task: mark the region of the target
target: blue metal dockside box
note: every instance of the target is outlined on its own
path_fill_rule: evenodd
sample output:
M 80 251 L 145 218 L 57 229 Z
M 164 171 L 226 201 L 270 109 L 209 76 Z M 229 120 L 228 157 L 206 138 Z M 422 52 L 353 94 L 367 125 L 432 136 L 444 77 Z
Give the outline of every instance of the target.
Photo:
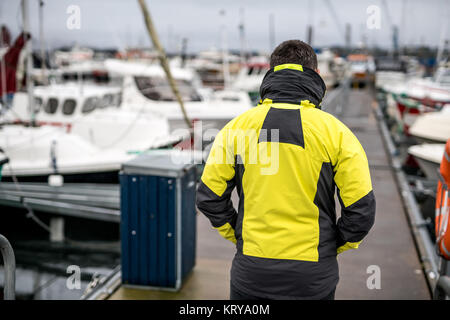
M 179 160 L 175 161 L 173 150 L 164 150 L 141 155 L 134 159 L 123 164 L 120 175 L 121 203 L 121 237 L 122 283 L 126 285 L 132 285 L 154 287 L 179 290 L 183 280 L 195 265 L 196 245 L 196 216 L 195 203 L 196 169 L 194 165 Z

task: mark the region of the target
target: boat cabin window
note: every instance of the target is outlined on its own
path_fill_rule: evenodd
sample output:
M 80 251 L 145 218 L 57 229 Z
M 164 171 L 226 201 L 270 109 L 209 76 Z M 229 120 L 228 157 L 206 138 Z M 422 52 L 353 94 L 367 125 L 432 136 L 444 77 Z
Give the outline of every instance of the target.
M 103 95 L 103 97 L 98 100 L 98 104 L 97 107 L 100 108 L 115 107 L 119 107 L 121 102 L 121 97 L 120 93 L 114 94 L 110 93 L 106 93 L 108 94 Z
M 134 78 L 138 89 L 143 95 L 149 99 L 156 101 L 176 101 L 176 98 L 172 91 L 167 79 L 160 77 L 154 77 L 140 76 Z M 177 79 L 176 81 L 178 89 L 183 100 L 184 101 L 201 101 L 200 97 L 190 83 L 186 80 Z
M 111 106 L 113 106 L 114 102 L 114 95 L 112 94 L 106 94 L 100 99 L 98 107 L 101 108 L 105 108 Z
M 58 105 L 58 99 L 56 98 L 49 98 L 46 103 L 44 108 L 45 112 L 49 114 L 53 114 L 56 112 Z
M 82 113 L 88 113 L 93 111 L 96 107 L 98 103 L 98 98 L 96 97 L 90 97 L 85 100 L 85 101 L 82 108 Z
M 40 97 L 34 97 L 34 103 L 35 113 L 38 113 L 42 107 L 43 103 L 43 99 Z
M 71 115 L 74 113 L 76 105 L 76 101 L 73 99 L 69 99 L 65 100 L 62 107 L 62 111 L 64 115 Z
M 113 95 L 113 106 L 116 107 L 120 107 L 120 106 L 122 102 L 122 97 L 121 93 L 120 93 Z

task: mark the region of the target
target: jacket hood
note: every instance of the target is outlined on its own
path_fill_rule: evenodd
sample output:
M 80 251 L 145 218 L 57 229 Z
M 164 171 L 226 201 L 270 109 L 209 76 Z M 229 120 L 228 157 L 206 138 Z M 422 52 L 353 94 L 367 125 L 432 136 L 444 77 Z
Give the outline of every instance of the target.
M 301 104 L 301 100 L 308 100 L 318 108 L 325 94 L 326 88 L 325 83 L 318 73 L 311 69 L 297 64 L 286 64 L 284 65 L 280 65 L 270 69 L 266 74 L 261 84 L 260 91 L 261 100 L 270 99 L 275 103 L 284 103 Z

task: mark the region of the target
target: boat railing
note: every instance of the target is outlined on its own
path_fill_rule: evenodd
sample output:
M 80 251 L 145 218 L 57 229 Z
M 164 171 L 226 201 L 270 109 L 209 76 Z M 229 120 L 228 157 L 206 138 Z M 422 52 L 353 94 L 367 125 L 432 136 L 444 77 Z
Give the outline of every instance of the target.
M 7 238 L 0 234 L 0 251 L 1 251 L 4 263 L 4 270 L 5 274 L 4 281 L 4 300 L 15 300 L 15 268 L 16 270 L 15 257 L 14 252 Z
M 61 216 L 70 216 L 110 222 L 120 222 L 120 212 L 119 207 L 120 200 L 119 186 L 113 184 L 107 185 L 82 183 L 78 184 L 74 183 L 67 183 L 59 187 L 54 187 L 50 186 L 46 183 L 24 183 L 2 182 L 0 185 L 0 204 L 6 206 L 22 208 L 25 205 L 33 210 L 51 213 Z

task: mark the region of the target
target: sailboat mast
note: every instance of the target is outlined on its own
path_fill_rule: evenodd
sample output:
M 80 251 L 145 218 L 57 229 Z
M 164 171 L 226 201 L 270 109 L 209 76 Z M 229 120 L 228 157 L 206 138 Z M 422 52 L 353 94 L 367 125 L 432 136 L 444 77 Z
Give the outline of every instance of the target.
M 244 9 L 242 6 L 240 9 L 240 16 L 241 22 L 239 25 L 240 45 L 241 46 L 240 51 L 241 64 L 244 64 L 246 61 L 246 57 L 247 53 L 246 46 L 245 27 L 245 22 Z
M 44 21 L 44 14 L 43 12 L 44 2 L 43 0 L 39 0 L 39 26 L 40 46 L 41 66 L 41 72 L 42 80 L 44 84 L 47 84 L 46 71 L 46 62 L 44 35 L 44 27 L 43 29 Z
M 314 14 L 314 5 L 312 0 L 309 0 L 308 3 L 308 13 L 309 11 L 308 18 L 308 22 L 306 35 L 307 43 L 311 46 L 313 46 L 313 30 L 314 18 L 313 20 Z
M 442 26 L 441 25 L 440 38 L 437 52 L 436 61 L 436 65 L 438 66 L 441 61 L 443 56 L 443 52 L 445 51 L 447 39 L 448 25 L 448 19 L 450 15 L 450 4 L 447 4 L 447 6 L 444 10 L 444 20 Z
M 400 31 L 401 29 L 399 40 L 400 38 L 400 44 L 399 53 L 400 55 L 404 55 L 405 54 L 406 42 L 406 14 L 407 0 L 402 0 L 401 15 L 401 26 Z
M 33 89 L 32 74 L 31 76 L 33 64 L 32 57 L 32 40 L 26 42 L 25 46 L 26 54 L 26 82 L 28 97 L 28 106 L 30 113 L 30 122 L 33 126 L 35 123 L 35 111 L 33 94 L 34 88 Z M 22 0 L 22 7 L 23 27 L 23 31 L 26 36 L 30 34 L 29 11 L 28 0 Z
M 170 87 L 178 102 L 183 115 L 184 120 L 188 128 L 194 128 L 189 118 L 185 109 L 183 101 L 179 91 L 175 80 L 172 75 L 168 61 L 164 50 L 160 42 L 154 26 L 148 9 L 146 5 L 145 0 L 138 0 L 141 10 L 143 14 L 145 24 L 155 49 L 157 50 L 160 63 L 167 77 Z
M 222 57 L 223 71 L 224 83 L 224 87 L 228 89 L 230 82 L 230 72 L 229 67 L 228 52 L 227 39 L 226 18 L 226 11 L 221 9 L 220 13 L 222 20 L 221 31 L 221 35 Z

